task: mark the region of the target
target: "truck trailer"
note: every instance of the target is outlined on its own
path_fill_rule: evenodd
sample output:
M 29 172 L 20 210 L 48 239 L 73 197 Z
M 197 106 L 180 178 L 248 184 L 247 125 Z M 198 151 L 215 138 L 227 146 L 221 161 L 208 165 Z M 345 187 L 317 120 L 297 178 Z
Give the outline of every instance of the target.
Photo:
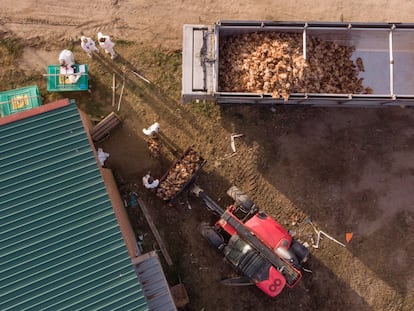
M 399 23 L 292 22 L 274 21 L 219 21 L 211 25 L 183 25 L 182 99 L 184 103 L 194 100 L 213 100 L 220 104 L 299 104 L 321 106 L 368 107 L 395 106 L 414 106 L 414 24 Z

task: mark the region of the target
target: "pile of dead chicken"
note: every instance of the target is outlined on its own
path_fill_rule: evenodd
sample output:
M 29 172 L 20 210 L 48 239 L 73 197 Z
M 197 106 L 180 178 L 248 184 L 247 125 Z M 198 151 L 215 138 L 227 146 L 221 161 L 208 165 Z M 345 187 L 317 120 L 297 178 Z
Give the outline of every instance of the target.
M 342 46 L 330 41 L 325 41 L 315 37 L 307 37 L 307 56 L 305 61 L 303 54 L 303 38 L 301 34 L 268 32 L 259 32 L 257 33 L 249 33 L 221 38 L 219 49 L 219 89 L 223 92 L 236 92 L 269 93 L 275 98 L 282 98 L 286 101 L 291 93 L 315 93 L 348 94 L 373 93 L 371 89 L 363 86 L 363 79 L 357 76 L 363 69 L 362 59 L 358 58 L 355 65 L 351 58 L 355 48 L 351 46 Z

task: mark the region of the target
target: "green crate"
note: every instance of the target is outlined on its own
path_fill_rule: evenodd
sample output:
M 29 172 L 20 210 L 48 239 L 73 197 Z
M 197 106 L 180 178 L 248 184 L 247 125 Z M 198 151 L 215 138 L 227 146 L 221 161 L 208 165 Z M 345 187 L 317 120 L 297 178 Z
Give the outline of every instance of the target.
M 29 87 L 24 87 L 7 91 L 0 92 L 0 112 L 2 117 L 40 106 L 42 104 L 39 90 L 37 86 L 27 86 Z
M 85 64 L 74 64 L 75 68 L 75 73 L 81 74 L 81 76 L 77 83 L 70 83 L 65 77 L 65 75 L 60 74 L 60 65 L 49 65 L 47 68 L 47 90 L 50 92 L 78 91 L 84 91 L 88 90 L 88 66 Z

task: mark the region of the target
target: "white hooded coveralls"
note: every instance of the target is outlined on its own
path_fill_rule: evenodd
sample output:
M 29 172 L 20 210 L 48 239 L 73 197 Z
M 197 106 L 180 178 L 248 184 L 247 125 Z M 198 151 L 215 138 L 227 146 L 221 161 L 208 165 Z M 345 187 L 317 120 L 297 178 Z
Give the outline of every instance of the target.
M 75 83 L 79 80 L 80 76 L 79 74 L 75 74 L 75 71 L 72 66 L 73 65 L 75 64 L 74 59 L 73 53 L 69 50 L 64 50 L 60 53 L 59 57 L 60 69 L 60 74 L 67 75 L 69 79 L 70 83 Z
M 95 43 L 92 39 L 88 37 L 82 36 L 81 39 L 81 46 L 84 51 L 91 57 L 94 51 L 100 52 L 96 46 Z
M 98 34 L 98 41 L 100 46 L 104 49 L 106 53 L 110 54 L 112 59 L 113 59 L 117 56 L 113 48 L 114 48 L 115 45 L 116 44 L 111 41 L 109 36 L 105 35 L 103 35 L 100 31 Z

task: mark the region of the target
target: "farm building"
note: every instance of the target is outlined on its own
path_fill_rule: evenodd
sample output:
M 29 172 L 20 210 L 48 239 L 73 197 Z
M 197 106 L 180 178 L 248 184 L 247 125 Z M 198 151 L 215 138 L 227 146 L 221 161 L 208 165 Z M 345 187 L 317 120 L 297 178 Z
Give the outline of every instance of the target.
M 88 122 L 73 102 L 66 99 L 0 118 L 0 220 L 1 232 L 0 253 L 1 257 L 0 310 L 79 310 L 84 309 L 107 310 L 176 310 L 160 265 L 152 265 L 156 276 L 144 285 L 137 275 L 136 270 L 136 241 L 110 170 L 100 167 L 92 141 L 88 133 Z M 146 295 L 148 283 L 157 292 L 152 298 Z M 156 256 L 148 256 L 153 263 Z M 140 262 L 147 260 L 145 256 Z

